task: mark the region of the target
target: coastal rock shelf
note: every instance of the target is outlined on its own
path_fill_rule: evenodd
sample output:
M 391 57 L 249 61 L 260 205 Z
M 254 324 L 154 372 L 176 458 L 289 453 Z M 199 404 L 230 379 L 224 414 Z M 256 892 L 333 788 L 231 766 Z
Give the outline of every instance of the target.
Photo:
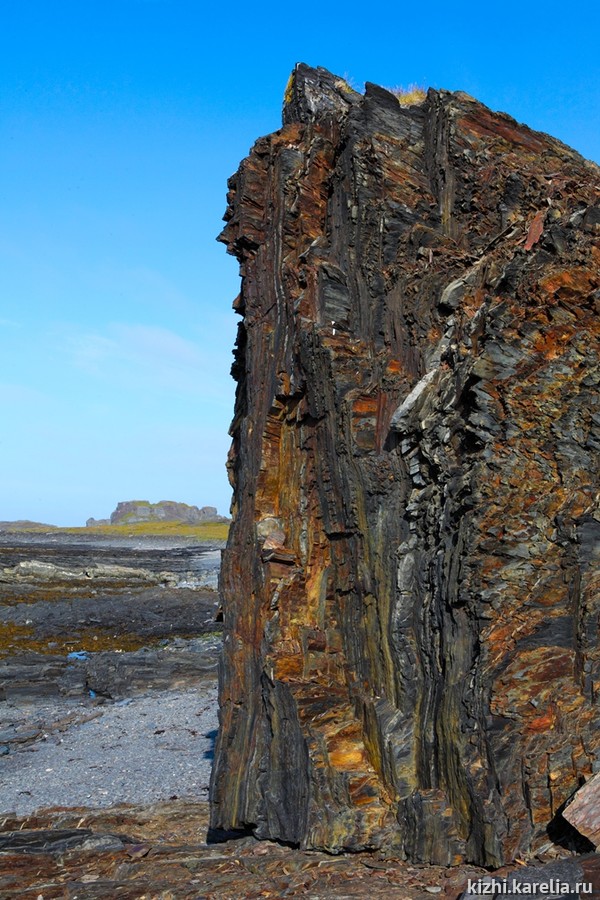
M 45 697 L 84 697 L 91 691 L 106 697 L 122 696 L 131 690 L 169 689 L 183 680 L 191 680 L 216 668 L 220 642 L 219 603 L 216 590 L 221 554 L 216 543 L 191 543 L 185 538 L 87 536 L 86 541 L 66 533 L 45 535 L 15 534 L 0 536 L 0 724 L 7 720 L 3 703 L 34 703 Z
M 220 683 L 221 725 L 212 777 L 211 828 L 252 830 L 256 836 L 335 852 L 379 847 L 419 863 L 499 866 L 555 840 L 571 841 L 560 809 L 600 764 L 598 619 L 600 593 L 597 488 L 600 412 L 598 408 L 598 321 L 600 249 L 600 171 L 565 145 L 486 108 L 465 94 L 430 90 L 422 104 L 404 108 L 392 93 L 369 83 L 363 96 L 327 71 L 299 65 L 287 86 L 282 129 L 258 141 L 231 181 L 223 240 L 239 261 L 243 286 L 234 306 L 241 316 L 233 374 L 238 382 L 230 462 L 235 510 L 221 576 L 224 611 L 224 661 Z

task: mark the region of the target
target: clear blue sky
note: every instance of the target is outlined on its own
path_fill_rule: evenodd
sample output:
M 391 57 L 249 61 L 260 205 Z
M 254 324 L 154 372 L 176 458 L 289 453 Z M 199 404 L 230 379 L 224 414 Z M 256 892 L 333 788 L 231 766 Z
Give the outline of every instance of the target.
M 183 0 L 14 0 L 4 4 L 0 21 L 0 415 L 0 519 L 28 518 L 59 524 L 83 524 L 87 516 L 106 517 L 120 499 L 171 499 L 228 510 L 230 495 L 224 468 L 233 403 L 233 384 L 229 376 L 236 321 L 230 305 L 238 290 L 237 264 L 215 240 L 225 206 L 226 181 L 257 137 L 279 127 L 282 93 L 296 61 L 325 66 L 360 88 L 365 79 L 389 86 L 416 84 L 467 91 L 482 101 L 565 141 L 589 158 L 600 161 L 599 7 L 596 2 L 507 2 L 485 9 L 482 3 L 221 3 L 208 4 Z

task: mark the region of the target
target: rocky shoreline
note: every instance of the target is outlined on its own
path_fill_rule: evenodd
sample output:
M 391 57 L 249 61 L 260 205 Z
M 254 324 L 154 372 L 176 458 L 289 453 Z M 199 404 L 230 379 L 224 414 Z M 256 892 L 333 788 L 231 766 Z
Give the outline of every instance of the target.
M 218 575 L 220 555 L 226 541 L 219 540 L 198 542 L 196 538 L 186 536 L 164 535 L 134 535 L 130 536 L 95 533 L 88 534 L 80 530 L 76 533 L 61 532 L 31 533 L 0 532 L 0 571 L 23 562 L 36 561 L 50 563 L 65 569 L 81 567 L 94 568 L 104 565 L 120 565 L 130 568 L 145 569 L 149 573 L 157 573 L 163 570 L 175 573 L 211 571 L 214 576 Z
M 267 897 L 351 898 L 374 897 L 422 900 L 436 893 L 449 900 L 459 897 L 470 879 L 485 877 L 486 871 L 470 865 L 452 868 L 417 866 L 381 852 L 333 856 L 263 841 L 244 833 L 218 834 L 209 831 L 208 790 L 217 726 L 217 669 L 221 648 L 218 596 L 207 584 L 217 584 L 220 545 L 200 545 L 171 538 L 59 538 L 55 535 L 1 535 L 0 544 L 0 900 L 11 898 L 132 898 L 205 898 L 215 900 Z M 587 866 L 596 885 L 596 856 L 582 863 L 563 850 L 568 872 Z
M 221 643 L 216 586 L 220 556 L 219 544 L 200 545 L 172 538 L 120 538 L 13 534 L 0 536 L 0 814 L 29 814 L 47 806 L 110 806 L 120 802 L 147 803 L 166 800 L 176 792 L 168 774 L 177 775 L 179 796 L 207 798 L 211 756 L 216 728 L 216 672 Z M 194 721 L 192 745 L 170 751 L 159 735 L 179 733 L 183 721 Z M 149 734 L 147 722 L 157 725 Z M 103 735 L 99 749 L 96 736 Z

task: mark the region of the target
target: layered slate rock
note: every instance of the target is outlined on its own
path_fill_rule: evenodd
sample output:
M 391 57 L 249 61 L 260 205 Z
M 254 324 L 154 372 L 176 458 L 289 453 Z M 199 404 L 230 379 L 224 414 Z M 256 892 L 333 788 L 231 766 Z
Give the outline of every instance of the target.
M 501 865 L 538 847 L 557 831 L 561 807 L 593 770 L 600 754 L 598 621 L 600 516 L 597 504 L 599 429 L 598 323 L 600 250 L 600 172 L 565 145 L 486 108 L 465 94 L 430 90 L 424 103 L 404 109 L 392 93 L 368 83 L 363 97 L 327 71 L 299 65 L 287 86 L 282 129 L 258 141 L 231 181 L 223 240 L 239 261 L 243 287 L 234 305 L 241 317 L 234 368 L 237 392 L 230 461 L 234 516 L 222 570 L 225 640 L 220 686 L 221 723 L 212 780 L 212 828 L 252 830 L 257 836 L 335 852 L 380 847 L 418 862 Z

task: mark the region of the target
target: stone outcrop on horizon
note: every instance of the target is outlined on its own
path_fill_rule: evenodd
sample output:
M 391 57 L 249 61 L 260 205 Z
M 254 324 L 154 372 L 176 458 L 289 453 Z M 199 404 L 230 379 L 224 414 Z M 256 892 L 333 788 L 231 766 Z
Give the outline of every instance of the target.
M 324 70 L 299 65 L 286 90 L 282 129 L 258 141 L 231 181 L 223 240 L 239 261 L 243 287 L 233 306 L 241 316 L 233 373 L 238 385 L 229 465 L 234 492 L 233 519 L 221 575 L 225 636 L 220 688 L 221 722 L 212 777 L 212 828 L 252 830 L 259 837 L 335 851 L 382 847 L 417 862 L 451 864 L 466 860 L 493 867 L 530 853 L 562 832 L 561 807 L 600 765 L 599 539 L 598 478 L 599 425 L 600 171 L 565 145 L 488 109 L 465 94 L 430 90 L 424 103 L 404 109 L 392 93 L 369 83 L 363 96 Z
M 113 525 L 136 524 L 151 522 L 176 522 L 181 524 L 192 525 L 217 522 L 229 522 L 227 518 L 219 515 L 216 507 L 206 506 L 201 508 L 183 503 L 171 501 L 160 501 L 154 504 L 146 500 L 120 501 L 108 520 L 102 519 L 98 520 L 91 518 L 86 521 L 86 526 L 109 524 Z

